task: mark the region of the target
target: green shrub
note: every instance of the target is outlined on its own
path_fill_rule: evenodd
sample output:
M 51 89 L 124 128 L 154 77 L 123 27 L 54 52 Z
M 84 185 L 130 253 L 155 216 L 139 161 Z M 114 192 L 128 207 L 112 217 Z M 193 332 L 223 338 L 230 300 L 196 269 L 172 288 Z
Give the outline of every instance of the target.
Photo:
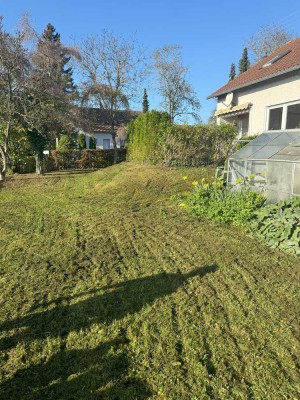
M 64 134 L 60 136 L 60 138 L 58 142 L 57 150 L 61 152 L 66 152 L 71 149 L 72 145 L 72 139 L 67 135 Z
M 114 149 L 101 150 L 87 149 L 82 150 L 76 149 L 70 149 L 72 150 L 61 152 L 56 150 L 51 152 L 51 155 L 56 169 L 68 169 L 72 168 L 85 169 L 91 169 L 104 168 L 108 166 L 113 165 L 114 161 Z M 118 149 L 119 163 L 126 160 L 126 149 Z
M 284 250 L 296 255 L 300 255 L 300 199 L 295 197 L 290 200 L 280 202 L 276 204 L 268 205 L 255 212 L 254 217 L 250 224 L 250 229 L 253 235 L 262 239 L 271 247 Z
M 130 160 L 151 163 L 161 163 L 171 166 L 196 166 L 212 164 L 219 165 L 223 164 L 233 149 L 233 142 L 237 134 L 237 128 L 229 124 L 217 125 L 201 125 L 185 126 L 173 125 L 171 127 L 168 114 L 155 111 L 151 111 L 140 116 L 129 124 L 128 131 L 129 135 L 128 140 L 128 155 Z
M 50 155 L 44 155 L 42 162 L 42 168 L 43 172 L 49 172 L 53 171 L 57 169 L 54 158 Z
M 128 136 L 127 140 L 128 158 L 133 161 L 152 163 L 157 163 L 162 161 L 162 147 L 169 128 L 171 127 L 169 114 L 165 112 L 151 111 L 141 115 L 128 125 Z
M 264 202 L 264 197 L 259 193 L 253 191 L 249 188 L 245 187 L 240 190 L 234 190 L 223 187 L 223 181 L 220 179 L 212 183 L 207 183 L 203 180 L 201 183 L 193 182 L 194 190 L 190 195 L 188 195 L 186 203 L 181 205 L 188 209 L 193 215 L 202 218 L 206 218 L 217 222 L 228 223 L 235 225 L 245 225 L 253 216 L 254 211 L 261 207 Z
M 74 151 L 76 150 L 53 150 L 55 151 L 51 151 L 51 156 L 53 157 L 56 169 L 60 169 L 61 170 L 66 169 L 75 168 L 76 155 L 79 151 L 80 150 Z
M 79 149 L 85 149 L 86 147 L 86 139 L 84 133 L 79 133 L 78 138 L 78 143 Z
M 31 173 L 35 172 L 36 168 L 36 161 L 34 156 L 22 156 L 15 160 L 14 163 L 13 172 L 18 173 Z
M 178 166 L 196 166 L 213 164 L 216 165 L 222 165 L 228 157 L 233 148 L 233 141 L 237 134 L 236 127 L 228 124 L 216 125 L 206 125 L 205 124 L 190 126 L 178 126 L 174 125 L 170 131 L 166 136 L 165 142 L 163 148 L 163 160 L 164 164 Z
M 96 149 L 96 141 L 95 137 L 91 136 L 89 138 L 89 149 Z

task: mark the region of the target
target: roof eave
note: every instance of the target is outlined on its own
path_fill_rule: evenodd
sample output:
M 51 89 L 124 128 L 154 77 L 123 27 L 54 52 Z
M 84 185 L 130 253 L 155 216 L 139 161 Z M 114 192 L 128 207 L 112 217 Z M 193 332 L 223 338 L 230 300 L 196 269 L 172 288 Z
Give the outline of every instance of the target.
M 293 71 L 300 69 L 300 64 L 298 64 L 298 65 L 286 70 L 275 73 L 266 77 L 261 78 L 246 84 L 239 85 L 230 89 L 222 91 L 223 92 L 216 94 L 218 95 L 214 95 L 214 93 L 207 97 L 207 99 L 216 98 L 223 95 L 234 91 L 242 88 L 249 87 L 261 82 L 271 79 L 275 77 L 280 76 Z

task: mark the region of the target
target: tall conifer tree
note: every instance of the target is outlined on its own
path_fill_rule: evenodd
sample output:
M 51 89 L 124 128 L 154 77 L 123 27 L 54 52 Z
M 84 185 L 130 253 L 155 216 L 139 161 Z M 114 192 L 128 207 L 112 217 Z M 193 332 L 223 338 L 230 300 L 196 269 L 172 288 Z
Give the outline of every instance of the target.
M 143 104 L 142 102 L 143 108 L 143 113 L 145 113 L 149 111 L 149 104 L 148 97 L 146 89 L 144 89 L 143 100 Z
M 51 66 L 51 72 L 55 78 L 59 80 L 62 85 L 64 85 L 64 91 L 67 93 L 73 93 L 76 87 L 75 87 L 73 79 L 73 72 L 71 67 L 67 67 L 67 64 L 70 62 L 71 56 L 67 54 L 68 51 L 61 43 L 60 35 L 52 24 L 48 23 L 46 27 L 38 44 L 38 49 L 42 50 L 44 47 L 48 46 L 49 50 L 47 50 L 58 54 L 59 63 L 53 62 Z
M 245 47 L 243 51 L 242 57 L 239 62 L 239 70 L 240 74 L 248 70 L 250 66 L 250 62 L 248 56 L 248 51 L 246 47 Z
M 233 80 L 235 78 L 236 74 L 236 67 L 234 63 L 233 64 L 232 62 L 231 67 L 229 75 L 230 80 Z

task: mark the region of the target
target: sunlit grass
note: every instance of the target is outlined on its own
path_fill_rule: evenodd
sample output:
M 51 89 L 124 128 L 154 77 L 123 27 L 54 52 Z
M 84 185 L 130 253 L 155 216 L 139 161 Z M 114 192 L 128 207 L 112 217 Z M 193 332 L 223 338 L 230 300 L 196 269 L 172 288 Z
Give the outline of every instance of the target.
M 213 399 L 294 399 L 300 398 L 299 348 L 300 280 L 300 261 L 292 257 L 273 251 L 245 235 L 240 229 L 193 219 L 170 197 L 192 189 L 192 182 L 211 177 L 212 170 L 202 168 L 192 169 L 167 169 L 127 163 L 89 174 L 62 176 L 49 175 L 39 179 L 20 179 L 8 182 L 0 192 L 0 351 L 0 399 L 36 400 L 45 399 L 164 399 L 168 400 Z

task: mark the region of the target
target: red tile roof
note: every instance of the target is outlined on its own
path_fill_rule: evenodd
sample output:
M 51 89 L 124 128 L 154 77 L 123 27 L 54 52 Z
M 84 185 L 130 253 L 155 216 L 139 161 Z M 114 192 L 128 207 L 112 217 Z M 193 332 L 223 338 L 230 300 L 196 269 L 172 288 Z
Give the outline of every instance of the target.
M 265 57 L 245 72 L 239 75 L 234 79 L 230 81 L 219 89 L 208 96 L 208 99 L 228 93 L 240 88 L 246 87 L 254 84 L 289 72 L 300 68 L 300 38 L 297 38 L 288 42 L 268 56 Z M 288 52 L 284 56 L 268 66 L 262 67 L 266 64 L 278 56 L 286 52 Z
M 107 110 L 103 110 L 95 108 L 81 108 L 81 116 L 82 128 L 89 132 L 96 133 L 111 133 L 111 113 Z M 119 110 L 115 112 L 114 122 L 116 130 L 122 126 L 126 126 L 130 122 L 141 114 L 141 111 L 123 110 Z

